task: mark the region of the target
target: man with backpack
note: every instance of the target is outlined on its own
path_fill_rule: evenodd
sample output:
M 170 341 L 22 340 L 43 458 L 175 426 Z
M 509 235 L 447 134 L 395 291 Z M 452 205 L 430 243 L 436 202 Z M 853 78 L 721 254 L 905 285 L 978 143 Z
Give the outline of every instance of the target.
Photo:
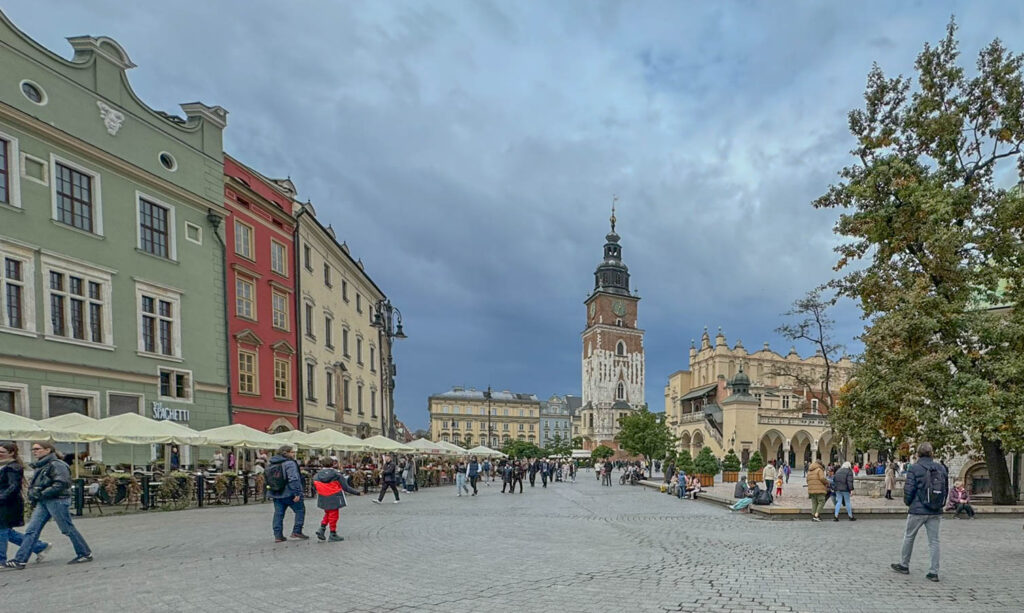
M 283 532 L 283 522 L 286 509 L 291 508 L 295 516 L 293 530 L 290 537 L 297 540 L 308 540 L 309 537 L 302 532 L 305 513 L 305 505 L 303 499 L 303 487 L 298 465 L 294 456 L 294 449 L 290 446 L 286 445 L 279 448 L 269 462 L 269 466 L 264 473 L 267 490 L 274 505 L 274 512 L 272 524 L 275 539 L 277 543 L 286 541 Z
M 919 445 L 917 452 L 919 460 L 908 468 L 904 493 L 904 502 L 909 508 L 900 562 L 890 565 L 893 570 L 902 574 L 909 574 L 909 564 L 916 536 L 921 527 L 925 527 L 928 536 L 930 556 L 930 568 L 925 577 L 934 582 L 939 582 L 940 544 L 939 540 L 940 522 L 948 492 L 948 474 L 943 465 L 932 461 L 933 447 L 931 443 L 924 442 Z

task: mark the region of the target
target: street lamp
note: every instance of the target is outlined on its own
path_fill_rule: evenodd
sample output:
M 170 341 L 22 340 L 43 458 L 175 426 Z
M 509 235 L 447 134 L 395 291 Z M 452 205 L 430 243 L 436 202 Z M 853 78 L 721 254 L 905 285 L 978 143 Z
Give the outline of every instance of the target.
M 488 419 L 487 430 L 487 446 L 493 448 L 494 443 L 491 425 L 491 405 L 492 395 L 491 386 L 488 386 L 487 390 L 483 393 L 487 401 L 487 415 Z
M 381 386 L 384 387 L 385 383 L 384 377 L 386 372 L 387 378 L 388 408 L 392 414 L 390 422 L 387 418 L 387 411 L 382 410 L 381 418 L 382 434 L 394 439 L 396 435 L 394 420 L 394 392 L 396 371 L 392 356 L 393 343 L 394 339 L 403 339 L 407 338 L 404 332 L 401 312 L 391 304 L 389 299 L 383 299 L 376 303 L 373 312 L 372 326 L 378 329 L 379 342 L 382 347 L 386 340 L 387 346 L 387 361 L 381 354 Z

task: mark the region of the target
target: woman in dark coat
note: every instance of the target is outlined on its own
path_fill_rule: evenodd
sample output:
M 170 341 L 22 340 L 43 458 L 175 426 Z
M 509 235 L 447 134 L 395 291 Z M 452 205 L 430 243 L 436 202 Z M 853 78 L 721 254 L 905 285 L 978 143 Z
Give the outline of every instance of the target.
M 6 563 L 7 557 L 8 542 L 20 547 L 24 535 L 14 528 L 24 526 L 24 513 L 25 509 L 23 493 L 24 481 L 24 468 L 20 458 L 17 445 L 12 442 L 0 442 L 0 564 Z M 37 562 L 41 561 L 45 553 L 52 545 L 39 539 L 33 549 Z

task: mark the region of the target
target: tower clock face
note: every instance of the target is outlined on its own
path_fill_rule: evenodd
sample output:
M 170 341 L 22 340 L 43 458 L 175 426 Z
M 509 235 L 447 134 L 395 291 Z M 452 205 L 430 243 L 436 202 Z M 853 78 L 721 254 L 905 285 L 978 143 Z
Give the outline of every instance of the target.
M 626 314 L 626 307 L 624 302 L 620 300 L 615 300 L 612 306 L 613 311 L 617 316 L 621 317 Z

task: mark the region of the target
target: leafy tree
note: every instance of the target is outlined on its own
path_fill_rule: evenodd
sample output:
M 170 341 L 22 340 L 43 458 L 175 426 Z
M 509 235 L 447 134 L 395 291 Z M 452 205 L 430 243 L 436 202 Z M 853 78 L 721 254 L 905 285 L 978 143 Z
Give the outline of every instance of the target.
M 733 449 L 730 449 L 723 459 L 722 462 L 722 470 L 725 471 L 737 472 L 741 469 L 741 464 Z
M 511 458 L 535 458 L 544 456 L 544 450 L 533 443 L 517 440 L 511 440 L 500 450 Z
M 702 448 L 694 462 L 695 469 L 697 474 L 708 475 L 713 475 L 717 474 L 719 467 L 718 461 L 714 456 L 710 448 L 706 446 Z
M 754 453 L 748 458 L 747 469 L 749 473 L 755 473 L 763 469 L 765 465 L 763 458 L 758 451 L 754 451 Z
M 614 455 L 615 450 L 605 445 L 600 445 L 594 449 L 591 454 L 592 459 L 597 460 L 602 460 L 610 457 Z
M 1015 168 L 1018 182 L 1024 175 L 1024 56 L 1008 52 L 998 38 L 979 52 L 976 75 L 969 77 L 960 65 L 955 22 L 950 21 L 945 37 L 934 46 L 926 44 L 915 62 L 917 81 L 901 76 L 887 78 L 876 64 L 869 73 L 864 108 L 849 113 L 849 129 L 856 139 L 855 162 L 840 172 L 841 181 L 813 203 L 815 207 L 843 210 L 834 232 L 850 239 L 839 247 L 836 269 L 848 271 L 832 285 L 842 294 L 857 299 L 868 322 L 862 337 L 865 353 L 829 417 L 835 429 L 861 443 L 879 436 L 898 447 L 907 442 L 931 441 L 939 453 L 985 451 L 995 504 L 1014 503 L 1005 454 L 1024 450 L 1024 309 L 993 309 L 990 305 L 1017 305 L 1024 296 L 1024 192 L 1018 188 L 1007 190 L 996 185 L 996 177 L 1006 177 Z
M 695 473 L 694 461 L 689 451 L 684 449 L 678 453 L 676 465 L 678 470 L 686 474 L 691 475 Z
M 573 449 L 583 449 L 583 437 L 577 436 L 572 438 L 571 444 Z
M 556 434 L 556 435 L 549 439 L 548 444 L 546 447 L 547 455 L 568 456 L 571 454 L 572 450 L 569 441 Z
M 823 298 L 824 288 L 818 288 L 810 291 L 803 297 L 795 301 L 791 309 L 785 315 L 803 318 L 794 324 L 784 324 L 775 331 L 789 340 L 809 342 L 824 359 L 825 373 L 820 377 L 810 377 L 810 371 L 797 364 L 780 363 L 771 367 L 771 374 L 792 378 L 799 386 L 814 393 L 827 412 L 832 408 L 834 395 L 833 380 L 835 357 L 842 349 L 842 345 L 833 342 L 832 337 L 835 322 L 828 314 L 828 309 L 836 300 Z
M 638 411 L 625 415 L 618 420 L 621 428 L 616 438 L 621 448 L 634 455 L 640 455 L 644 457 L 653 472 L 653 459 L 662 457 L 674 446 L 675 438 L 665 421 L 664 413 L 656 415 L 644 407 Z

